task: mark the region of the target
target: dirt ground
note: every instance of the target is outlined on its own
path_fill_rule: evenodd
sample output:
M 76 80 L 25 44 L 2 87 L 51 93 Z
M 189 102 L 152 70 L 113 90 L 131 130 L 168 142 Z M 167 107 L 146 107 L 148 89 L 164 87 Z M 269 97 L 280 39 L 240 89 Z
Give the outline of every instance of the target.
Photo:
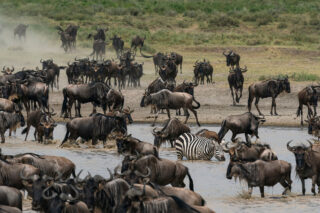
M 199 85 L 195 90 L 195 97 L 201 104 L 201 108 L 197 109 L 200 123 L 219 123 L 227 116 L 233 114 L 240 114 L 247 111 L 248 86 L 252 83 L 258 80 L 259 76 L 263 75 L 267 76 L 281 74 L 289 74 L 303 72 L 319 74 L 320 56 L 320 51 L 311 51 L 280 47 L 200 47 L 192 46 L 190 47 L 173 47 L 169 50 L 158 50 L 165 52 L 176 51 L 184 56 L 183 70 L 183 74 L 178 73 L 177 82 L 178 84 L 186 80 L 192 80 L 193 74 L 193 65 L 196 60 L 205 58 L 209 60 L 214 68 L 214 84 L 206 85 Z M 59 41 L 48 41 L 40 35 L 33 35 L 31 31 L 26 42 L 19 42 L 11 40 L 2 43 L 2 49 L 5 50 L 0 52 L 0 67 L 7 66 L 14 66 L 16 70 L 27 68 L 41 67 L 39 61 L 41 59 L 51 58 L 61 66 L 65 65 L 69 62 L 73 61 L 75 57 L 86 57 L 91 53 L 91 49 L 78 49 L 75 52 L 66 54 L 59 47 Z M 291 82 L 291 94 L 284 93 L 279 95 L 276 101 L 279 116 L 270 116 L 271 99 L 262 99 L 259 104 L 261 111 L 265 114 L 267 121 L 264 125 L 275 125 L 294 126 L 299 125 L 299 118 L 297 119 L 295 114 L 298 106 L 297 93 L 307 85 L 318 83 L 316 82 Z M 144 74 L 141 88 L 127 88 L 121 91 L 125 96 L 125 106 L 129 106 L 135 110 L 133 114 L 133 120 L 141 122 L 151 122 L 154 118 L 146 118 L 149 116 L 150 108 L 141 108 L 139 105 L 146 86 L 155 79 L 154 68 L 152 59 L 142 58 L 138 52 L 136 59 L 139 62 L 144 62 Z M 238 106 L 232 106 L 232 100 L 227 80 L 228 71 L 222 51 L 232 49 L 241 55 L 240 66 L 248 66 L 248 71 L 245 75 L 245 84 L 242 98 Z M 62 69 L 60 77 L 60 90 L 50 91 L 50 105 L 57 113 L 56 119 L 59 121 L 65 121 L 59 117 L 63 98 L 61 90 L 67 85 L 66 71 Z M 82 115 L 86 116 L 91 113 L 92 108 L 92 104 L 84 104 L 82 107 Z M 104 58 L 115 58 L 115 51 L 109 50 Z M 159 115 L 158 121 L 161 122 L 167 119 L 167 114 Z M 195 122 L 194 116 L 191 114 L 189 122 Z M 171 109 L 171 115 L 175 117 L 175 112 Z M 253 103 L 253 113 L 257 112 Z

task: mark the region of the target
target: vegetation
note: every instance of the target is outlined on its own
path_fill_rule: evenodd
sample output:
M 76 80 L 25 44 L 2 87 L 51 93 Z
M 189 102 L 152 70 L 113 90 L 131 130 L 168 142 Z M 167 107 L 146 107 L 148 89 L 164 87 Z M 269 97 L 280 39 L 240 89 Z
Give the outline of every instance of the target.
M 295 72 L 288 77 L 294 81 L 301 81 L 299 82 L 308 81 L 320 81 L 320 76 L 315 74 L 312 74 L 304 72 L 298 73 Z M 274 76 L 270 75 L 270 76 L 263 75 L 259 76 L 259 80 L 262 81 L 270 79 L 276 79 L 283 78 L 286 76 L 281 74 L 280 75 L 276 75 Z
M 22 22 L 27 18 L 32 21 L 31 27 L 38 29 L 49 23 L 49 31 L 53 32 L 56 25 L 66 26 L 71 23 L 80 24 L 79 39 L 84 47 L 92 43 L 86 39 L 87 34 L 94 31 L 97 26 L 109 26 L 108 35 L 119 34 L 125 39 L 127 45 L 132 36 L 138 34 L 147 36 L 146 48 L 151 52 L 155 49 L 163 48 L 174 45 L 247 45 L 251 46 L 260 45 L 297 46 L 308 49 L 318 49 L 320 41 L 319 33 L 320 27 L 320 17 L 317 13 L 320 9 L 320 1 L 316 0 L 305 1 L 301 0 L 196 0 L 85 0 L 79 1 L 73 0 L 1 0 L 1 15 L 11 18 L 13 22 Z M 21 18 L 17 19 L 18 14 Z

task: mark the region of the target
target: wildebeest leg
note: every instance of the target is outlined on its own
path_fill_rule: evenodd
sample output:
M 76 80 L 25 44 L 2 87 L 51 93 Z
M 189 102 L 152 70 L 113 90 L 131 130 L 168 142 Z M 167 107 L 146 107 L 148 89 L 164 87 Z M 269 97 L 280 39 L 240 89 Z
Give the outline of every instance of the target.
M 196 122 L 198 126 L 201 126 L 198 120 L 198 118 L 197 113 L 195 109 L 191 108 L 190 110 L 192 111 L 196 119 Z M 185 109 L 187 113 L 188 118 L 189 117 L 189 113 L 187 109 Z
M 81 104 L 78 100 L 78 107 L 77 105 L 78 111 L 79 118 L 80 117 L 82 117 L 81 112 Z
M 248 134 L 245 134 L 245 136 L 247 144 L 251 144 L 251 140 Z
M 314 195 L 316 195 L 315 189 L 315 185 L 317 181 L 317 177 L 318 179 L 317 175 L 318 174 L 312 176 L 312 186 L 311 190 Z
M 0 133 L 1 135 L 1 143 L 5 143 L 5 139 L 4 132 L 2 132 Z
M 72 118 L 71 112 L 72 106 L 74 102 L 74 100 L 73 99 L 69 99 L 68 105 L 68 109 L 67 109 L 69 114 L 69 118 Z
M 159 109 L 157 109 L 157 110 L 153 124 L 150 126 L 154 126 L 156 121 L 158 117 L 159 111 Z
M 96 104 L 95 103 L 91 103 L 93 104 L 93 109 L 92 114 L 95 114 L 97 112 L 96 109 Z
M 310 104 L 311 103 L 307 103 L 308 113 L 308 118 L 311 118 L 313 114 Z M 316 107 L 313 108 L 316 109 Z
M 272 101 L 271 110 L 270 114 L 273 115 L 273 108 L 274 110 L 274 114 L 277 115 L 278 115 L 276 111 L 276 106 L 275 97 L 272 97 Z
M 260 187 L 260 193 L 262 198 L 265 197 L 264 194 L 264 186 L 260 186 L 259 189 Z
M 253 189 L 253 187 L 252 186 L 248 186 L 248 193 L 250 197 L 251 197 Z
M 233 105 L 236 105 L 236 103 L 234 99 L 234 94 L 232 86 L 230 84 L 230 88 L 233 101 Z
M 233 132 L 232 131 L 232 136 L 231 141 L 234 142 L 235 142 L 235 138 L 237 134 Z M 227 132 L 228 131 L 224 132 L 227 133 Z
M 37 129 L 35 129 L 34 134 L 34 140 L 37 141 L 38 136 L 37 138 L 38 133 L 37 135 Z
M 28 126 L 27 124 L 26 131 L 25 142 L 27 139 L 30 128 L 29 124 Z
M 260 110 L 258 105 L 259 101 L 260 98 L 258 97 L 256 97 L 255 104 L 257 111 L 258 109 L 259 115 L 263 115 Z
M 300 178 L 302 186 L 302 194 L 305 195 L 305 190 L 306 192 L 305 187 L 305 179 L 301 178 Z

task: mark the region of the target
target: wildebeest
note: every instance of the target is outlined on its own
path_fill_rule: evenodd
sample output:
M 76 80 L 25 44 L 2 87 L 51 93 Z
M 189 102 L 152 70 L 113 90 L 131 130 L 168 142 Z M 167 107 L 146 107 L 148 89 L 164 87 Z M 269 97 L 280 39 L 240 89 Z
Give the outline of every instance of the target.
M 170 57 L 173 61 L 174 59 L 174 61 L 177 66 L 180 65 L 180 72 L 182 75 L 182 70 L 183 56 L 175 52 L 171 52 L 170 55 Z
M 114 89 L 110 89 L 107 94 L 107 97 L 108 107 L 110 111 L 118 110 L 122 110 L 123 109 L 124 101 L 124 97 L 120 90 L 118 91 Z
M 273 186 L 279 182 L 285 189 L 283 193 L 285 195 L 289 189 L 290 192 L 292 181 L 290 176 L 291 174 L 291 164 L 285 161 L 279 160 L 272 161 L 266 162 L 268 161 L 256 160 L 258 161 L 241 164 L 243 163 L 238 163 L 230 162 L 228 167 L 226 176 L 228 179 L 232 179 L 232 177 L 238 177 L 245 180 L 248 184 L 249 190 L 249 194 L 251 197 L 253 187 L 259 187 L 260 191 L 261 197 L 264 197 L 264 186 Z
M 160 65 L 159 71 L 159 75 L 163 80 L 168 81 L 175 81 L 175 79 L 178 73 L 178 69 L 176 64 L 175 64 L 174 60 L 170 59 L 166 61 L 166 63 L 161 66 Z
M 198 131 L 195 135 L 196 135 L 207 138 L 212 140 L 219 141 L 219 137 L 217 133 L 213 131 L 211 131 L 207 129 L 202 129 Z
M 98 139 L 103 140 L 104 144 L 108 135 L 113 131 L 119 131 L 124 134 L 126 133 L 127 129 L 126 121 L 124 117 L 110 116 L 106 116 L 97 112 L 90 117 L 84 118 L 75 118 L 68 122 L 66 126 L 67 130 L 63 141 L 60 146 L 61 146 L 69 139 L 75 140 L 80 137 L 86 140 L 92 139 L 92 144 L 95 145 Z
M 11 70 L 9 67 L 6 67 L 4 66 L 2 71 L 1 72 L 5 75 L 11 75 L 14 71 L 15 70 L 13 66 Z
M 5 137 L 4 135 L 7 129 L 10 129 L 10 133 L 12 131 L 14 131 L 20 126 L 24 127 L 23 126 L 25 125 L 25 121 L 23 115 L 22 116 L 21 112 L 17 112 L 11 113 L 0 111 L 0 127 L 1 143 L 5 143 Z
M 183 108 L 187 113 L 185 123 L 186 123 L 190 115 L 188 112 L 188 109 L 192 111 L 195 116 L 198 126 L 200 126 L 200 124 L 198 120 L 197 114 L 198 113 L 194 110 L 200 108 L 200 103 L 196 101 L 194 97 L 191 95 L 187 93 L 176 92 L 172 92 L 166 89 L 164 89 L 156 93 L 150 94 L 144 94 L 141 101 L 140 106 L 143 107 L 147 106 L 151 104 L 154 104 L 158 110 L 161 109 L 166 109 L 169 118 L 170 120 L 170 109 L 178 109 Z M 157 118 L 158 113 L 155 117 L 153 124 L 154 125 Z M 197 105 L 198 106 L 192 106 L 193 100 Z
M 26 29 L 27 29 L 29 25 L 21 24 L 19 24 L 14 30 L 14 37 L 15 39 L 17 34 L 20 40 L 21 38 L 22 37 L 23 37 L 25 41 L 26 37 Z
M 102 59 L 105 54 L 105 50 L 106 42 L 100 39 L 99 40 L 95 40 L 93 43 L 93 52 L 89 55 L 94 57 L 92 58 L 98 60 L 99 60 L 99 57 L 101 61 Z
M 12 101 L 4 98 L 0 98 L 0 111 L 11 112 L 9 113 L 15 112 L 19 112 L 21 110 L 19 106 L 19 105 Z
M 159 185 L 165 185 L 170 184 L 176 187 L 185 187 L 183 180 L 187 175 L 189 179 L 189 189 L 193 191 L 193 181 L 189 172 L 188 168 L 180 163 L 165 159 L 159 159 L 153 155 L 148 155 L 132 161 L 126 162 L 129 159 L 125 158 L 122 164 L 121 172 L 130 171 L 137 171 L 142 174 L 146 174 L 149 169 L 149 175 L 150 181 L 155 183 Z M 133 181 L 135 180 L 130 180 Z
M 279 78 L 275 80 L 268 80 L 256 83 L 250 85 L 248 89 L 249 91 L 248 103 L 248 107 L 249 113 L 251 110 L 251 105 L 255 97 L 255 105 L 259 113 L 259 115 L 263 115 L 259 109 L 258 105 L 260 97 L 261 98 L 266 98 L 270 97 L 272 98 L 272 102 L 270 114 L 273 115 L 273 108 L 274 110 L 274 115 L 278 115 L 276 111 L 276 104 L 275 100 L 278 95 L 282 92 L 285 91 L 290 94 L 290 83 L 288 79 L 288 75 L 284 78 Z
M 155 69 L 155 76 L 159 71 L 160 67 L 161 67 L 166 63 L 167 59 L 168 59 L 166 55 L 160 52 L 157 53 L 157 54 L 149 56 L 145 55 L 140 51 L 141 56 L 145 58 L 153 58 L 153 61 Z
M 232 132 L 232 136 L 231 140 L 234 141 L 237 134 L 244 133 L 246 138 L 246 142 L 250 145 L 250 140 L 248 136 L 249 133 L 252 136 L 256 136 L 256 138 L 259 138 L 258 134 L 258 130 L 260 123 L 262 123 L 266 121 L 265 119 L 257 116 L 249 112 L 246 112 L 246 113 L 238 115 L 232 115 L 228 116 L 225 120 L 224 119 L 221 125 L 221 128 L 218 134 L 219 138 L 219 141 L 221 141 L 229 130 L 233 131 Z
M 316 137 L 320 138 L 320 117 L 318 116 L 314 117 L 312 117 L 305 121 L 308 123 L 308 134 L 310 134 Z
M 96 31 L 97 31 L 96 34 L 92 35 L 91 32 L 88 36 L 88 38 L 91 38 L 93 35 L 93 39 L 96 40 L 100 40 L 105 41 L 106 39 L 105 32 L 108 31 L 108 28 L 97 28 Z
M 78 26 L 70 24 L 64 31 L 60 26 L 57 26 L 56 28 L 60 36 L 61 36 L 62 45 L 67 53 L 68 50 L 75 49 L 76 47 L 76 40 L 78 29 L 81 27 L 79 26 Z
M 314 195 L 316 195 L 315 186 L 316 183 L 318 186 L 318 190 L 320 193 L 320 181 L 319 176 L 320 168 L 319 164 L 320 158 L 320 146 L 318 145 L 314 145 L 310 142 L 308 140 L 309 146 L 302 144 L 294 146 L 290 146 L 291 141 L 290 140 L 287 144 L 287 149 L 294 154 L 296 162 L 296 171 L 301 181 L 302 185 L 302 192 L 304 196 L 305 194 L 305 179 L 311 178 L 312 180 L 312 186 L 311 190 Z
M 200 84 L 204 84 L 204 79 L 206 76 L 207 82 L 208 83 L 214 83 L 212 79 L 213 72 L 213 68 L 209 60 L 208 62 L 205 58 L 203 61 L 204 62 L 200 62 L 196 61 L 194 67 L 194 79 L 196 83 L 198 83 L 200 79 Z
M 154 146 L 158 147 L 159 148 L 163 142 L 168 141 L 170 142 L 172 149 L 174 146 L 174 142 L 181 134 L 186 133 L 190 133 L 190 128 L 186 125 L 182 123 L 179 119 L 175 118 L 171 119 L 170 119 L 166 122 L 165 123 L 162 129 L 160 130 L 153 129 L 154 141 Z
M 146 39 L 146 36 L 142 37 L 141 37 L 137 35 L 138 36 L 133 37 L 131 43 L 131 50 L 132 48 L 135 52 L 138 46 L 139 48 L 140 46 L 140 51 L 142 47 L 143 47 L 145 39 Z
M 231 50 L 232 51 L 228 51 L 230 52 L 228 53 L 223 52 L 223 54 L 226 58 L 226 64 L 227 66 L 231 66 L 231 67 L 233 70 L 235 65 L 237 67 L 235 68 L 240 68 L 239 65 L 240 59 L 240 55 Z
M 5 205 L 18 208 L 18 209 L 22 210 L 22 196 L 21 192 L 17 189 L 12 187 L 4 186 L 0 186 L 0 205 Z M 0 208 L 0 213 L 1 211 L 1 206 Z
M 175 92 L 184 92 L 188 93 L 193 96 L 194 96 L 194 88 L 199 85 L 197 84 L 195 84 L 191 82 L 187 82 L 183 81 L 183 83 L 176 86 L 172 91 Z M 178 110 L 177 111 L 177 115 L 181 115 L 180 109 Z M 185 111 L 184 113 L 186 114 Z
M 228 76 L 228 81 L 231 93 L 233 100 L 233 105 L 236 105 L 236 102 L 239 103 L 241 96 L 242 98 L 242 93 L 244 80 L 243 73 L 248 71 L 246 67 L 243 69 L 239 67 L 233 70 L 230 70 L 230 72 Z M 234 99 L 234 98 L 234 91 L 235 89 L 236 99 Z M 238 93 L 238 92 L 240 92 L 239 96 Z
M 110 39 L 111 41 L 112 39 L 112 45 L 116 52 L 117 58 L 119 58 L 123 50 L 124 46 L 124 42 L 121 38 L 121 37 L 116 36 L 118 35 L 113 35 L 115 36 Z
M 147 155 L 152 154 L 157 157 L 159 157 L 158 151 L 157 147 L 156 147 L 149 143 L 138 140 L 140 139 L 135 138 L 130 135 L 121 135 L 123 136 L 118 136 L 116 139 L 116 141 L 118 153 L 123 154 L 137 155 L 135 154 L 143 155 Z
M 41 58 L 40 63 L 42 63 L 42 69 L 45 70 L 46 70 L 46 76 L 50 75 L 49 74 L 53 76 L 53 81 L 51 82 L 51 86 L 53 89 L 53 83 L 58 90 L 59 88 L 59 81 L 60 69 L 63 69 L 67 67 L 61 66 L 56 65 L 58 64 L 53 63 L 53 61 L 52 59 L 42 60 Z
M 310 118 L 317 115 L 317 111 L 316 110 L 318 99 L 320 95 L 320 86 L 307 86 L 298 93 L 299 107 L 298 105 L 297 114 L 296 112 L 297 116 L 301 116 L 301 125 L 303 125 L 303 105 L 306 105 L 308 109 L 308 116 L 306 117 Z M 314 108 L 314 111 L 312 111 L 311 106 L 315 107 Z
M 245 142 L 241 142 L 236 139 L 236 143 L 232 143 L 229 146 L 230 142 L 224 144 L 224 151 L 229 153 L 230 155 L 230 160 L 234 162 L 238 161 L 243 162 L 253 162 L 259 159 L 262 160 L 267 161 L 278 160 L 277 155 L 273 152 L 268 144 L 258 144 L 260 143 L 253 144 L 249 147 Z
M 105 84 L 100 82 L 96 82 L 98 83 L 82 84 L 71 84 L 64 88 L 63 91 L 64 98 L 61 111 L 61 117 L 62 117 L 64 113 L 65 118 L 69 116 L 71 119 L 71 109 L 74 102 L 76 102 L 75 105 L 75 116 L 81 117 L 80 108 L 81 110 L 81 103 L 87 103 L 91 102 L 93 105 L 93 113 L 97 112 L 96 111 L 96 106 L 101 106 L 104 112 L 105 113 L 107 106 L 107 94 L 110 88 Z

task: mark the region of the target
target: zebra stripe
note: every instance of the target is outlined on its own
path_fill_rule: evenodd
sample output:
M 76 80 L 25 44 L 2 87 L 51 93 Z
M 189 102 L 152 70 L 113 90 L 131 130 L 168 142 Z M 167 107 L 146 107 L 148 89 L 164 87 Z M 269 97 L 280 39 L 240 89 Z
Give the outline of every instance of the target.
M 221 145 L 215 141 L 213 141 L 204 137 L 202 137 L 188 133 L 183 133 L 185 134 L 180 135 L 178 139 L 175 141 L 175 145 L 177 156 L 178 159 L 182 160 L 184 155 L 188 160 L 209 160 L 214 156 L 219 160 L 224 160 L 223 150 Z

